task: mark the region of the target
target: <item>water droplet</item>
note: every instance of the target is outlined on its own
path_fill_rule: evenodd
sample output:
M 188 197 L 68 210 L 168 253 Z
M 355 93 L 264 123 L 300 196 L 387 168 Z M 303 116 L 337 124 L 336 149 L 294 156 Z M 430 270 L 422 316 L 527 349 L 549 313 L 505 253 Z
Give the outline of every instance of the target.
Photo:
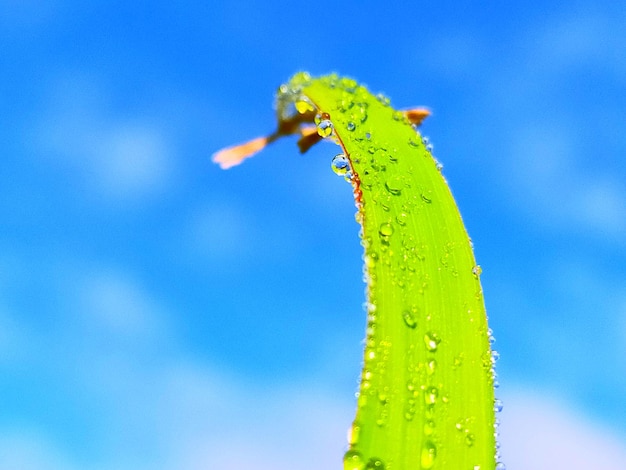
M 463 363 L 464 359 L 464 354 L 461 352 L 460 354 L 454 357 L 453 362 L 453 367 L 456 368 L 460 367 Z
M 390 106 L 390 99 L 383 94 L 384 93 L 380 93 L 376 95 L 376 99 L 385 106 Z
M 430 359 L 427 363 L 427 373 L 430 375 L 434 374 L 434 371 L 435 373 L 437 363 L 435 359 Z
M 421 198 L 425 203 L 430 204 L 432 201 L 432 197 L 431 199 L 430 194 L 424 193 L 421 194 Z
M 332 158 L 331 165 L 332 170 L 338 175 L 341 176 L 346 176 L 351 170 L 349 159 L 343 154 L 339 154 Z
M 495 412 L 499 413 L 500 412 L 503 410 L 503 402 L 499 399 L 495 399 L 494 404 L 494 408 Z
M 346 124 L 346 129 L 351 132 L 355 130 L 356 128 L 356 126 L 354 122 L 351 121 Z
M 385 187 L 390 194 L 395 195 L 400 195 L 404 184 L 404 179 L 401 175 L 396 175 L 391 177 L 385 181 Z
M 396 220 L 400 226 L 405 226 L 409 217 L 407 213 L 405 212 L 400 212 L 396 217 Z
M 421 458 L 420 462 L 421 464 L 421 468 L 426 470 L 432 468 L 436 459 L 437 451 L 435 444 L 432 441 L 428 440 L 424 443 L 421 454 Z
M 506 470 L 506 465 L 504 463 L 500 462 L 499 461 L 496 465 L 495 470 Z
M 425 392 L 425 394 L 424 398 L 425 404 L 430 405 L 435 404 L 438 396 L 439 391 L 438 391 L 437 387 L 432 386 L 428 388 Z
M 431 332 L 427 332 L 424 336 L 424 342 L 427 350 L 432 352 L 436 351 L 441 340 L 436 333 Z
M 472 433 L 468 433 L 465 438 L 465 442 L 468 447 L 472 447 L 474 444 L 476 439 L 474 434 Z
M 432 435 L 434 431 L 435 427 L 435 422 L 432 420 L 427 420 L 424 425 L 424 429 L 423 430 L 425 435 L 428 436 Z
M 379 234 L 381 238 L 381 240 L 388 243 L 389 239 L 389 237 L 393 234 L 394 230 L 393 226 L 389 223 L 384 223 L 380 225 L 379 230 Z
M 475 465 L 473 468 L 473 470 L 481 470 L 481 469 L 480 465 Z
M 384 470 L 385 468 L 384 463 L 380 459 L 372 457 L 369 461 L 366 467 L 364 468 L 367 470 Z
M 328 119 L 322 119 L 317 125 L 317 130 L 318 134 L 322 137 L 328 137 L 332 134 L 333 130 L 333 126 L 332 122 Z
M 305 96 L 300 96 L 295 102 L 295 107 L 298 112 L 298 113 L 303 114 L 307 112 L 311 112 L 315 110 L 315 107 L 309 98 Z
M 354 450 L 348 450 L 344 455 L 343 462 L 344 470 L 363 470 L 364 466 L 362 455 L 358 452 Z
M 492 364 L 494 364 L 499 360 L 500 356 L 500 355 L 497 351 L 493 350 L 491 353 L 492 360 Z
M 480 265 L 477 265 L 472 268 L 472 274 L 473 274 L 475 278 L 479 278 L 482 273 L 482 269 Z
M 353 446 L 353 445 L 357 444 L 359 437 L 361 429 L 359 425 L 356 422 L 352 424 L 352 425 L 348 431 L 348 441 L 349 445 Z
M 406 309 L 403 313 L 403 318 L 405 325 L 412 329 L 414 329 L 417 325 L 417 320 L 416 320 L 414 315 L 411 311 L 407 310 Z

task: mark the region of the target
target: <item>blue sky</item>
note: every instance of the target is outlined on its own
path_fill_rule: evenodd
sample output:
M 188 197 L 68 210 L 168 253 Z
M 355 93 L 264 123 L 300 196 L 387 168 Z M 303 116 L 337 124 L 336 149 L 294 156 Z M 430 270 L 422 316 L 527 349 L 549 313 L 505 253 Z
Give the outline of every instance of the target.
M 626 179 L 624 119 L 626 104 L 626 15 L 619 2 L 522 2 L 513 7 L 502 2 L 355 2 L 307 4 L 288 2 L 101 2 L 0 0 L 0 142 L 2 146 L 0 219 L 0 469 L 290 469 L 339 468 L 354 407 L 364 325 L 361 253 L 350 187 L 329 169 L 334 147 L 321 144 L 302 157 L 288 138 L 241 166 L 224 172 L 209 162 L 217 149 L 267 132 L 274 126 L 273 94 L 277 86 L 298 70 L 347 74 L 390 96 L 395 107 L 427 106 L 434 111 L 422 128 L 432 141 L 473 239 L 498 350 L 503 454 L 508 469 L 626 469 Z

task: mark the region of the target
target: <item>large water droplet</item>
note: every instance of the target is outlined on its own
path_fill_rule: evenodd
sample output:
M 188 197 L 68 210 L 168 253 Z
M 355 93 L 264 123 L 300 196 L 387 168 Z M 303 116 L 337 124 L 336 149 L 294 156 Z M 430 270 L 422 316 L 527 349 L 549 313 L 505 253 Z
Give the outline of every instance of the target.
M 379 234 L 383 242 L 388 242 L 390 237 L 394 233 L 394 229 L 392 225 L 389 223 L 384 223 L 380 225 L 379 230 Z
M 433 332 L 427 332 L 424 336 L 424 342 L 427 350 L 432 352 L 436 351 L 441 340 L 437 334 Z
M 498 462 L 495 468 L 495 470 L 506 470 L 506 465 L 504 463 L 500 462 Z
M 432 386 L 425 390 L 425 394 L 424 398 L 425 404 L 430 405 L 431 405 L 435 404 L 438 396 L 439 391 L 437 387 L 433 386 Z
M 333 126 L 332 122 L 328 119 L 322 119 L 317 125 L 317 130 L 318 134 L 322 137 L 328 137 L 332 134 L 333 130 Z
M 343 462 L 344 470 L 363 470 L 364 466 L 364 462 L 361 454 L 354 450 L 348 450 L 344 455 Z
M 370 459 L 365 468 L 367 470 L 383 470 L 386 468 L 385 467 L 384 463 L 379 459 L 374 457 Z
M 332 169 L 337 175 L 344 176 L 351 170 L 349 159 L 343 154 L 338 154 L 332 159 L 331 164 Z
M 346 129 L 351 132 L 355 130 L 356 128 L 356 126 L 354 122 L 350 121 L 346 124 Z
M 437 451 L 435 444 L 432 441 L 428 440 L 424 444 L 422 449 L 420 462 L 421 464 L 421 468 L 426 470 L 432 468 L 436 459 Z
M 474 434 L 472 433 L 468 433 L 465 438 L 465 442 L 468 447 L 472 447 L 474 444 L 476 439 Z
M 303 114 L 307 112 L 311 112 L 315 110 L 315 107 L 309 98 L 305 96 L 300 96 L 295 102 L 295 107 L 297 111 L 301 114 Z
M 404 185 L 404 179 L 401 175 L 396 175 L 389 178 L 385 181 L 385 187 L 390 194 L 395 195 L 400 195 Z
M 427 371 L 428 375 L 433 375 L 436 369 L 437 363 L 435 359 L 431 359 L 427 362 L 426 367 L 427 365 Z

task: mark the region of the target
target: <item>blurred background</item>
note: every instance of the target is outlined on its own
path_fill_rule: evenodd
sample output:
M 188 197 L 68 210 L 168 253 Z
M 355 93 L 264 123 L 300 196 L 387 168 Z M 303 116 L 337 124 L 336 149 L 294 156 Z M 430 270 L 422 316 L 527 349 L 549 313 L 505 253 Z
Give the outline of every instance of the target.
M 422 125 L 456 197 L 475 247 L 499 359 L 502 454 L 509 470 L 587 469 L 622 470 L 626 467 L 626 97 L 626 10 L 615 1 L 458 2 L 221 2 L 0 0 L 0 468 L 25 470 L 132 469 L 339 469 L 354 408 L 365 326 L 361 254 L 350 186 L 329 169 L 336 147 L 323 143 L 300 157 L 293 139 L 284 139 L 241 166 L 224 172 L 210 162 L 212 152 L 273 130 L 273 94 L 297 70 L 349 75 L 392 98 L 394 107 L 428 106 L 434 114 Z

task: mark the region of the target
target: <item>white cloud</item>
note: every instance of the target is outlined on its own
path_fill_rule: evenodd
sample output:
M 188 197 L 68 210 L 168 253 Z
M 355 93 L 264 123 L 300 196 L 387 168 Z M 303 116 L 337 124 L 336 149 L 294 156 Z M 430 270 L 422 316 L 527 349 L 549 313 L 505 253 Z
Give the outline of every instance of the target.
M 247 254 L 252 251 L 250 246 L 251 240 L 250 234 L 257 232 L 251 226 L 251 218 L 242 212 L 241 208 L 230 202 L 216 202 L 205 208 L 198 209 L 191 219 L 187 231 L 186 241 L 192 253 L 216 259 L 226 259 L 234 257 L 240 254 Z
M 170 156 L 171 147 L 166 140 L 164 131 L 147 117 L 132 115 L 128 111 L 120 118 L 107 111 L 107 93 L 98 83 L 97 79 L 87 76 L 73 76 L 69 74 L 53 88 L 51 101 L 35 136 L 39 151 L 49 156 L 48 161 L 71 170 L 65 174 L 73 184 L 81 185 L 95 196 L 101 196 L 114 201 L 133 201 L 162 191 L 167 185 L 172 174 L 173 161 Z
M 83 280 L 73 288 L 79 288 L 80 309 L 82 313 L 83 320 L 94 325 L 98 329 L 103 329 L 116 336 L 127 338 L 137 338 L 142 337 L 153 338 L 163 333 L 165 316 L 161 305 L 154 300 L 148 292 L 123 273 L 110 270 L 100 270 L 87 274 Z
M 599 234 L 605 237 L 623 234 L 626 229 L 626 185 L 600 168 L 593 171 L 584 171 L 578 162 L 582 157 L 577 154 L 575 130 L 544 123 L 526 126 L 518 130 L 516 139 L 511 142 L 512 150 L 510 173 L 516 180 L 515 184 L 510 184 L 508 189 L 514 192 L 521 203 L 533 216 L 544 224 L 562 226 L 566 224 L 579 230 Z
M 621 470 L 626 468 L 626 445 L 624 439 L 608 429 L 573 410 L 557 398 L 519 390 L 505 398 L 505 408 L 502 414 L 500 427 L 503 458 L 508 470 L 552 470 L 556 469 L 577 470 L 586 470 L 590 468 L 597 468 L 605 470 Z
M 27 470 L 69 470 L 79 467 L 74 467 L 70 462 L 50 440 L 45 437 L 32 432 L 25 431 L 21 432 L 0 433 L 0 468 L 4 469 Z

